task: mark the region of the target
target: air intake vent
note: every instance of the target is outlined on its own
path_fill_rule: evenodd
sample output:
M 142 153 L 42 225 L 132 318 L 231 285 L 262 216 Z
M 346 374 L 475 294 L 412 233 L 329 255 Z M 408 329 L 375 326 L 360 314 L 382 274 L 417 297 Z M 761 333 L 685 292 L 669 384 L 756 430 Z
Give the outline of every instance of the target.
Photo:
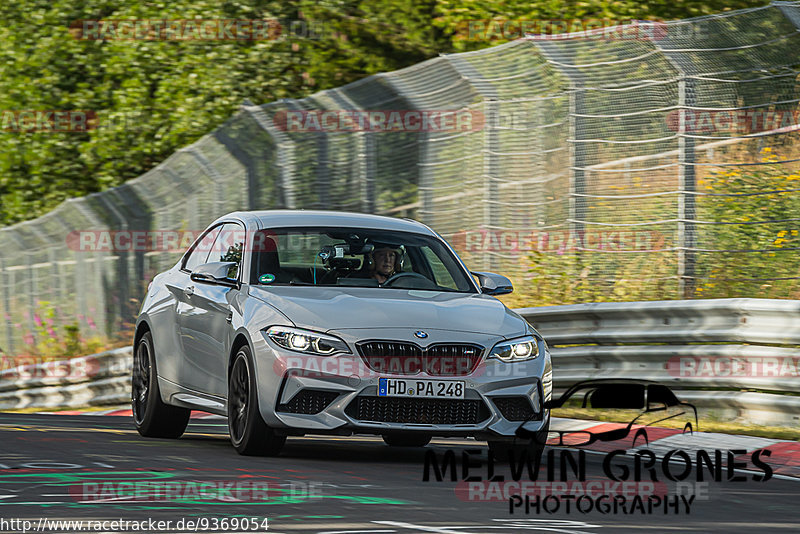
M 541 415 L 534 412 L 528 398 L 523 396 L 516 396 L 512 397 L 501 397 L 493 398 L 492 401 L 501 413 L 503 417 L 510 421 L 541 420 Z
M 334 392 L 311 390 L 306 389 L 299 392 L 286 404 L 278 405 L 277 410 L 279 412 L 302 414 L 318 414 L 331 404 L 338 394 Z
M 359 421 L 451 425 L 475 425 L 487 419 L 490 415 L 487 407 L 481 400 L 475 399 L 458 400 L 454 399 L 433 399 L 378 397 L 362 396 L 355 399 L 347 406 L 346 413 L 351 417 Z

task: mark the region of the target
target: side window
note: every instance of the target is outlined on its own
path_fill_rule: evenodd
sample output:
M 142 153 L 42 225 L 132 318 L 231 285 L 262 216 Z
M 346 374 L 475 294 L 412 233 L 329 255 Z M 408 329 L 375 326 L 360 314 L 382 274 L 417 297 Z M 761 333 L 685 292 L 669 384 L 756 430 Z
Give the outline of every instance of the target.
M 191 272 L 201 265 L 207 263 L 210 250 L 220 231 L 221 226 L 217 226 L 202 237 L 186 258 L 182 268 Z
M 425 245 L 421 249 L 430 265 L 431 270 L 433 273 L 435 278 L 435 282 L 440 286 L 452 289 L 457 290 L 458 288 L 449 271 L 435 252 Z
M 212 247 L 207 262 L 235 262 L 237 265 L 231 268 L 228 273 L 229 278 L 238 279 L 239 271 L 242 264 L 242 256 L 244 248 L 245 234 L 244 228 L 238 224 L 234 223 L 224 223 Z

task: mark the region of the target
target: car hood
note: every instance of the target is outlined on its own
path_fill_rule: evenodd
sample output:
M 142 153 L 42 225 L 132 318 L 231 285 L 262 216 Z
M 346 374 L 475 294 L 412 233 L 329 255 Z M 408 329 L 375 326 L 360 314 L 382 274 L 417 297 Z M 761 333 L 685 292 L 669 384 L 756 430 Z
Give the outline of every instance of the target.
M 486 295 L 427 291 L 372 288 L 334 288 L 294 286 L 274 286 L 266 288 L 251 287 L 250 294 L 276 308 L 286 316 L 298 327 L 328 332 L 338 330 L 362 328 L 393 328 L 397 327 L 435 329 L 468 332 L 512 337 L 525 334 L 527 324 L 521 317 L 494 298 Z

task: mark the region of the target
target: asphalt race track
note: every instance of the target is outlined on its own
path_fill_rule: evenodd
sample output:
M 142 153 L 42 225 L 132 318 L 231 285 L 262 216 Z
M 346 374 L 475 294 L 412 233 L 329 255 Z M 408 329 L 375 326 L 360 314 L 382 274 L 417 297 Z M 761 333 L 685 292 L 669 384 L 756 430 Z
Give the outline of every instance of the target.
M 101 521 L 153 521 L 137 531 L 184 532 L 449 533 L 450 534 L 524 532 L 594 533 L 596 532 L 796 532 L 800 521 L 800 480 L 777 476 L 763 482 L 752 481 L 753 472 L 736 472 L 747 479 L 739 482 L 707 482 L 694 486 L 696 498 L 686 514 L 686 506 L 579 513 L 572 502 L 563 500 L 555 514 L 532 509 L 526 514 L 523 504 L 510 513 L 509 499 L 488 489 L 471 494 L 464 489 L 467 482 L 452 482 L 447 472 L 444 481 L 423 481 L 425 451 L 432 450 L 441 456 L 450 449 L 460 461 L 463 451 L 479 449 L 485 463 L 487 450 L 484 444 L 467 440 L 436 440 L 424 449 L 389 448 L 378 438 L 289 437 L 283 454 L 276 458 L 238 456 L 229 443 L 224 420 L 192 420 L 187 433 L 179 440 L 141 439 L 128 417 L 0 414 L 0 532 L 75 532 L 77 527 L 70 528 L 48 522 L 57 520 L 81 519 L 84 531 L 132 532 L 131 524 L 120 526 Z M 602 466 L 605 455 L 590 452 L 586 456 L 586 481 L 608 481 Z M 468 474 L 486 479 L 501 473 L 474 468 Z M 566 503 L 573 504 L 570 513 L 565 513 Z

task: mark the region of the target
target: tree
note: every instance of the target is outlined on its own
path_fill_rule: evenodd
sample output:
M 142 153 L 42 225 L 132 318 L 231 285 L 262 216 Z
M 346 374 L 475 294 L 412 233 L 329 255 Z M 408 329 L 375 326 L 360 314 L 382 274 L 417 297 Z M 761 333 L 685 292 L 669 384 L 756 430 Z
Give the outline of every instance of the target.
M 749 0 L 689 2 L 586 1 L 577 3 L 551 0 L 537 3 L 515 0 L 500 2 L 436 0 L 407 1 L 403 0 L 297 0 L 286 2 L 263 0 L 216 1 L 208 0 L 179 0 L 163 2 L 92 0 L 20 0 L 0 4 L 0 15 L 5 22 L 0 29 L 0 112 L 82 110 L 97 114 L 96 128 L 85 132 L 28 132 L 5 128 L 0 134 L 0 223 L 7 224 L 36 217 L 68 198 L 114 187 L 151 169 L 175 151 L 213 130 L 231 116 L 245 99 L 261 104 L 288 97 L 302 97 L 319 90 L 340 86 L 375 73 L 405 67 L 443 53 L 497 45 L 502 39 L 464 39 L 464 26 L 471 20 L 511 20 L 597 18 L 620 20 L 681 18 L 762 4 Z M 127 19 L 263 19 L 280 21 L 281 33 L 277 39 L 252 41 L 163 41 L 79 39 L 80 20 L 123 20 Z

